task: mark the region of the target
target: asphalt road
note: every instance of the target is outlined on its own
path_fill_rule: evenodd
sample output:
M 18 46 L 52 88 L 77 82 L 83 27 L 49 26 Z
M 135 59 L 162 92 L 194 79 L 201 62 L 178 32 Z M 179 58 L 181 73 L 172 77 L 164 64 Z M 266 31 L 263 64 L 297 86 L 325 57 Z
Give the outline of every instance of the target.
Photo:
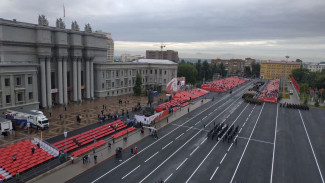
M 154 182 L 161 179 L 167 182 L 241 182 L 270 182 L 272 177 L 272 182 L 322 182 L 320 170 L 324 170 L 324 148 L 324 120 L 320 121 L 318 117 L 311 114 L 316 113 L 324 119 L 324 112 L 316 110 L 306 111 L 299 111 L 294 109 L 278 108 L 276 104 L 253 105 L 245 103 L 241 98 L 242 94 L 249 88 L 251 83 L 246 83 L 234 90 L 232 94 L 215 95 L 216 99 L 189 113 L 180 119 L 158 131 L 159 139 L 148 137 L 135 144 L 139 151 L 137 155 L 130 155 L 130 149 L 124 150 L 122 158 L 111 158 L 69 181 L 70 182 Z M 214 123 L 224 122 L 230 125 L 240 126 L 236 144 L 233 140 L 229 143 L 205 138 Z M 303 119 L 315 152 L 314 157 L 301 117 Z M 186 106 L 181 110 L 188 110 Z M 322 128 L 317 127 L 322 124 Z

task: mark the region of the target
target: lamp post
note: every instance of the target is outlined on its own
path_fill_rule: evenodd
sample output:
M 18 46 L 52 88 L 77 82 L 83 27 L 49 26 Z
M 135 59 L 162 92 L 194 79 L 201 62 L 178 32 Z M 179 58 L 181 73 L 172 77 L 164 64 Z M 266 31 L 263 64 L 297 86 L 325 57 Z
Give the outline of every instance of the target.
M 31 140 L 30 136 L 30 132 L 29 127 L 30 129 L 30 123 L 28 121 L 27 124 L 28 132 L 29 140 Z
M 67 133 L 68 132 L 64 131 L 65 143 L 64 154 L 65 152 L 65 158 L 67 161 L 67 156 L 66 143 Z

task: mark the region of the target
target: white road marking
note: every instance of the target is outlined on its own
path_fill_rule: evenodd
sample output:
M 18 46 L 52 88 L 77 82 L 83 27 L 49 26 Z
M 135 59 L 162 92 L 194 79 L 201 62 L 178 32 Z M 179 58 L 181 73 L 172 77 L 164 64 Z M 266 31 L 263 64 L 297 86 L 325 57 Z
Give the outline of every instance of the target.
M 147 176 L 142 179 L 139 183 L 141 183 L 146 179 L 154 172 L 166 162 L 181 149 L 189 142 L 200 133 L 200 131 L 198 132 L 192 137 L 187 141 L 173 153 L 160 164 L 153 170 L 148 174 L 147 175 Z
M 145 159 L 145 163 L 151 159 L 153 157 L 159 153 L 160 152 L 157 152 L 154 154 L 146 160 Z
M 190 128 L 186 130 L 186 132 L 193 128 L 193 126 L 190 127 Z
M 120 164 L 116 166 L 102 175 L 97 178 L 90 183 L 94 183 L 101 179 L 105 176 L 118 168 L 123 165 L 136 156 L 131 156 L 131 157 L 127 159 Z M 153 145 L 160 141 L 167 136 L 182 126 L 179 126 L 163 136 L 138 152 L 138 154 L 140 154 Z M 189 122 L 193 119 L 200 115 L 204 112 L 208 110 L 218 104 L 222 101 L 228 98 L 229 98 L 229 96 L 225 96 L 224 98 L 220 100 L 216 103 L 212 105 L 206 109 L 202 111 L 196 115 L 189 119 L 181 125 L 184 125 Z M 242 89 L 242 93 L 240 90 L 239 92 L 239 94 L 244 93 L 249 86 L 247 86 Z M 228 104 L 228 102 L 224 102 L 222 105 L 217 108 L 218 109 L 222 107 L 223 105 Z M 233 102 L 230 106 L 239 99 L 239 98 Z M 240 89 L 240 88 L 238 89 L 239 91 Z M 232 98 L 231 96 L 230 98 Z
M 195 153 L 195 151 L 201 146 L 197 146 L 190 154 L 190 156 Z
M 206 116 L 201 120 L 203 121 L 207 116 Z
M 201 143 L 200 145 L 202 145 L 207 139 L 206 137 Z
M 252 131 L 250 135 L 249 140 L 248 140 L 243 152 L 239 161 L 236 168 L 231 180 L 230 183 L 232 183 L 237 171 L 242 159 L 244 155 L 248 145 L 250 141 L 252 135 L 254 131 L 258 121 L 263 110 L 265 103 L 263 103 L 263 105 L 258 117 L 256 121 Z
M 211 181 L 217 171 L 219 167 L 218 166 L 212 175 L 210 179 Z
M 167 181 L 173 174 L 172 172 L 165 180 L 164 182 L 168 182 Z
M 238 138 L 244 139 L 252 141 L 260 142 L 264 143 L 271 144 L 273 145 L 274 143 L 266 141 L 254 139 L 252 138 L 250 139 L 245 137 L 241 137 L 239 136 Z
M 209 113 L 210 116 L 213 112 L 210 112 L 212 113 Z
M 229 151 L 233 145 L 233 142 L 228 149 L 227 151 L 229 152 Z
M 201 120 L 196 123 L 194 124 L 196 125 L 201 122 Z
M 166 145 L 161 149 L 163 150 L 164 149 L 172 143 L 174 141 L 172 141 Z
M 316 157 L 314 151 L 313 147 L 310 140 L 309 135 L 305 126 L 305 124 L 301 114 L 300 110 L 298 109 L 303 125 L 308 139 L 313 155 L 318 169 L 322 182 L 323 183 L 324 183 L 324 181 L 323 176 L 321 171 Z
M 277 128 L 278 114 L 278 106 L 279 106 L 277 103 L 277 107 L 276 120 L 275 133 L 274 131 L 275 136 L 274 137 L 274 145 L 273 149 L 272 162 L 271 174 L 270 183 L 274 182 L 273 181 L 273 176 L 274 162 L 275 153 L 276 141 Z
M 186 183 L 190 182 L 189 181 L 197 171 L 202 165 L 205 161 L 207 158 L 212 152 L 215 148 L 220 142 L 219 140 L 210 151 L 199 165 L 187 180 Z M 246 105 L 246 106 L 242 111 L 231 125 L 234 124 L 245 110 L 249 104 Z M 226 134 L 229 129 L 225 132 L 226 133 L 220 138 L 222 139 L 224 135 Z
M 249 117 L 247 117 L 246 119 L 246 123 L 248 121 Z
M 183 165 L 188 158 L 187 158 L 175 169 L 177 170 Z
M 235 142 L 238 136 L 238 133 L 234 139 L 234 143 Z
M 139 166 L 138 166 L 127 174 L 123 177 L 121 178 L 123 179 L 133 172 L 141 166 L 140 164 Z
M 245 121 L 242 127 L 244 127 L 246 123 Z
M 223 157 L 221 161 L 220 162 L 221 165 L 223 161 L 227 154 L 227 152 Z
M 176 140 L 183 135 L 185 134 L 183 133 L 181 134 L 177 137 L 174 139 Z
M 242 127 L 239 132 L 240 133 L 242 129 Z

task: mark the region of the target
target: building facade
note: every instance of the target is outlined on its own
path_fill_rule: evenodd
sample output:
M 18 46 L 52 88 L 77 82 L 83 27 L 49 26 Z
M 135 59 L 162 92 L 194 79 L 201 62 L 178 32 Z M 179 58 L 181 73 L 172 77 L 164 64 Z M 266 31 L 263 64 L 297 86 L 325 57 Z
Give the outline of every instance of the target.
M 286 61 L 262 61 L 261 63 L 260 74 L 261 78 L 266 79 L 280 79 L 286 76 L 287 80 L 294 69 L 301 68 L 301 64 L 300 62 Z
M 123 54 L 121 54 L 120 59 L 121 62 L 129 62 L 134 61 L 140 59 L 144 59 L 144 56 L 138 55 Z
M 173 78 L 177 77 L 177 64 L 168 60 L 159 60 L 141 59 L 133 62 L 119 63 L 110 63 L 96 62 L 94 63 L 95 75 L 95 97 L 117 96 L 124 94 L 129 94 L 133 93 L 133 88 L 135 84 L 136 76 L 137 73 L 140 73 L 142 77 L 142 90 L 144 91 L 150 88 L 156 89 L 157 90 L 166 91 L 166 86 L 169 81 Z
M 62 19 L 57 19 L 55 27 L 51 27 L 45 17 L 46 16 L 39 16 L 38 24 L 32 24 L 10 20 L 0 19 L 0 113 L 9 108 L 36 109 L 40 107 L 49 108 L 56 104 L 67 105 L 70 101 L 79 102 L 85 99 L 92 99 L 95 97 L 101 97 L 121 95 L 129 93 L 133 93 L 133 89 L 136 73 L 141 73 L 143 85 L 142 90 L 152 87 L 165 91 L 166 85 L 172 78 L 177 77 L 177 64 L 171 61 L 159 60 L 139 60 L 136 62 L 120 63 L 108 62 L 110 58 L 109 49 L 113 49 L 112 53 L 114 53 L 114 47 L 110 47 L 109 39 L 107 33 L 97 32 L 93 32 L 91 26 L 87 24 L 82 32 L 76 21 L 72 22 L 71 29 L 66 29 Z
M 307 69 L 311 71 L 312 72 L 323 72 L 321 71 L 325 70 L 325 64 L 323 63 L 324 64 L 318 63 L 304 63 L 302 66 L 302 67 Z
M 66 29 L 62 19 L 57 19 L 56 23 L 56 27 L 50 27 L 44 15 L 39 16 L 38 24 L 34 24 L 0 19 L 0 45 L 1 69 L 2 69 L 1 76 L 4 83 L 8 81 L 8 76 L 10 79 L 10 103 L 7 98 L 4 105 L 4 100 L 8 95 L 9 86 L 4 85 L 6 92 L 4 92 L 2 87 L 2 110 L 11 107 L 31 106 L 33 109 L 36 101 L 42 107 L 52 107 L 53 104 L 68 104 L 69 101 L 81 101 L 83 98 L 90 99 L 94 97 L 94 87 L 93 61 L 102 61 L 107 59 L 107 37 L 101 34 L 93 33 L 89 24 L 86 25 L 84 31 L 80 31 L 77 22 L 73 22 L 70 29 Z M 23 98 L 17 94 L 16 90 L 24 91 L 23 87 L 27 87 L 23 93 Z M 21 78 L 21 87 L 16 83 L 20 83 L 17 78 Z M 16 70 L 18 76 L 9 70 Z M 10 68 L 6 70 L 2 68 Z M 32 84 L 28 84 L 30 80 Z M 38 87 L 34 87 L 35 83 Z
M 175 62 L 179 62 L 178 52 L 173 50 L 160 51 L 158 50 L 146 50 L 146 59 L 159 59 L 170 60 Z
M 211 62 L 212 63 L 217 65 L 221 63 L 225 66 L 225 70 L 227 71 L 227 75 L 233 75 L 242 74 L 244 71 L 245 61 L 240 59 L 232 59 L 228 60 L 218 59 L 212 59 Z

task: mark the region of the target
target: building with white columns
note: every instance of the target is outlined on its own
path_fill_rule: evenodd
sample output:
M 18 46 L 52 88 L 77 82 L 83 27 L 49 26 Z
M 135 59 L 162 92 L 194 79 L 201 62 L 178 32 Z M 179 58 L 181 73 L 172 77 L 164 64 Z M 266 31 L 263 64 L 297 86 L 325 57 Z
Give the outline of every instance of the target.
M 44 16 L 39 16 L 39 24 L 33 24 L 2 19 L 0 19 L 0 65 L 1 69 L 0 78 L 1 83 L 0 87 L 1 101 L 0 110 L 8 108 L 26 106 L 35 109 L 39 105 L 42 107 L 51 107 L 55 104 L 68 104 L 69 101 L 79 101 L 94 98 L 94 80 L 93 65 L 94 61 L 106 61 L 107 57 L 107 38 L 104 34 L 93 33 L 89 24 L 86 25 L 84 31 L 80 31 L 78 24 L 73 22 L 70 29 L 66 29 L 63 20 L 57 18 L 56 27 L 51 27 Z M 16 90 L 23 91 L 24 95 L 23 100 L 18 102 L 14 97 L 18 97 Z M 33 84 L 32 91 L 27 91 L 28 81 L 33 80 Z M 6 82 L 11 84 L 6 87 Z M 16 82 L 22 83 L 21 87 Z M 17 72 L 10 71 L 15 69 Z M 9 96 L 8 91 L 11 91 Z M 32 100 L 27 99 L 32 98 Z
M 164 91 L 168 82 L 173 78 L 177 76 L 177 64 L 167 60 L 155 60 L 141 59 L 135 62 L 123 63 L 112 62 L 113 53 L 108 54 L 108 48 L 112 53 L 112 39 L 107 36 L 107 33 L 99 32 L 93 32 L 89 24 L 85 26 L 84 31 L 80 31 L 77 22 L 72 22 L 71 29 L 66 29 L 63 20 L 58 18 L 55 27 L 49 26 L 48 22 L 44 16 L 39 16 L 38 24 L 32 24 L 10 20 L 0 19 L 0 114 L 10 108 L 32 109 L 45 108 L 49 108 L 55 105 L 66 105 L 70 102 L 80 102 L 85 99 L 91 99 L 98 97 L 114 96 L 132 93 L 137 71 L 142 75 L 143 90 L 152 87 L 159 90 Z

